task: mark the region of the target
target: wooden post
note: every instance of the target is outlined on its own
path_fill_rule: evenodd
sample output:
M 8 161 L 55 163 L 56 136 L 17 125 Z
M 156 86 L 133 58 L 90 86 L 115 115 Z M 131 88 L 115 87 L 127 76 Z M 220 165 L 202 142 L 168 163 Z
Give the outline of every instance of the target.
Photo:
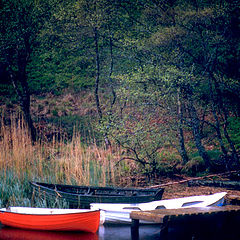
M 137 219 L 132 219 L 131 232 L 131 236 L 132 240 L 139 240 L 139 220 Z
M 160 223 L 160 239 L 166 239 L 168 232 L 169 222 L 167 218 L 166 221 L 165 219 L 161 225 Z

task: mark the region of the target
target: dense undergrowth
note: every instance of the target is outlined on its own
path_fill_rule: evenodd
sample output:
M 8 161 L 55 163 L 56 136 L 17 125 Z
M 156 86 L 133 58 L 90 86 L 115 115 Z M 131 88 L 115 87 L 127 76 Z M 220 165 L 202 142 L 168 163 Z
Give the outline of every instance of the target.
M 20 115 L 12 115 L 8 122 L 2 117 L 0 125 L 0 206 L 33 206 L 44 207 L 48 206 L 53 207 L 67 207 L 67 203 L 57 199 L 53 202 L 49 202 L 43 197 L 35 195 L 30 186 L 29 181 L 40 181 L 52 183 L 58 183 L 78 185 L 113 186 L 145 186 L 161 182 L 162 178 L 166 177 L 173 177 L 176 175 L 201 176 L 213 172 L 222 171 L 224 163 L 221 159 L 221 153 L 217 148 L 209 149 L 208 153 L 211 159 L 212 165 L 212 169 L 205 169 L 204 162 L 197 152 L 192 150 L 190 155 L 190 159 L 188 163 L 184 165 L 176 150 L 169 146 L 156 153 L 156 157 L 155 161 L 156 167 L 154 174 L 148 174 L 152 171 L 150 165 L 143 167 L 135 161 L 123 157 L 127 150 L 113 144 L 111 148 L 106 149 L 105 145 L 97 144 L 92 133 L 92 141 L 82 141 L 90 138 L 82 138 L 80 131 L 74 130 L 71 137 L 66 139 L 64 133 L 62 138 L 56 137 L 40 139 L 33 144 L 23 120 Z M 232 130 L 236 146 L 239 146 L 238 131 L 233 130 L 239 127 L 233 122 Z

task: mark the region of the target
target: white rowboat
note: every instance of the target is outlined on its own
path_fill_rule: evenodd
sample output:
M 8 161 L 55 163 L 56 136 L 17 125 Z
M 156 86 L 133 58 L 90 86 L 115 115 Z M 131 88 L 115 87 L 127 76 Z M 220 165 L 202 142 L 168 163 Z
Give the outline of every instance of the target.
M 217 193 L 209 195 L 205 195 L 186 197 L 173 199 L 154 201 L 146 203 L 123 204 L 91 203 L 90 206 L 91 210 L 101 210 L 100 217 L 101 215 L 101 223 L 131 223 L 130 214 L 133 211 L 143 211 L 159 209 L 175 209 L 179 208 L 198 207 L 220 206 L 224 204 L 224 196 L 228 193 L 224 192 L 219 192 L 221 193 Z

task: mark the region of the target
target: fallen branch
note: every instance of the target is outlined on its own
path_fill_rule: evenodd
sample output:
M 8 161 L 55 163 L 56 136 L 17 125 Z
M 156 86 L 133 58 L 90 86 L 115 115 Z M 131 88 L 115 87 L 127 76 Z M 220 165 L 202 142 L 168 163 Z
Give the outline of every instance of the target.
M 227 172 L 218 174 L 213 174 L 205 176 L 200 177 L 190 178 L 178 181 L 172 182 L 170 182 L 162 184 L 151 186 L 148 188 L 156 188 L 172 185 L 185 183 L 192 180 L 198 180 L 202 179 L 207 178 L 218 176 L 222 176 L 227 175 L 238 171 L 231 171 Z
M 234 190 L 240 190 L 240 182 L 238 181 L 222 181 L 206 180 L 192 180 L 188 182 L 188 186 L 204 186 L 215 187 L 219 187 L 226 188 Z

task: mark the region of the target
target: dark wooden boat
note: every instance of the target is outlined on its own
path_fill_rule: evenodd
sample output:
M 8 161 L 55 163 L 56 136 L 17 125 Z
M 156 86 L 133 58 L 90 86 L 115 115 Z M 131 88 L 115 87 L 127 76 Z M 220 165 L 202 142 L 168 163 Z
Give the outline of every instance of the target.
M 90 203 L 143 203 L 152 201 L 161 200 L 163 194 L 164 188 L 152 189 L 143 188 L 145 189 L 131 188 L 105 187 L 83 186 L 66 185 L 58 184 L 54 184 L 35 182 L 30 182 L 35 191 L 41 196 L 50 200 L 60 199 L 64 200 L 69 204 L 69 208 L 90 208 Z

